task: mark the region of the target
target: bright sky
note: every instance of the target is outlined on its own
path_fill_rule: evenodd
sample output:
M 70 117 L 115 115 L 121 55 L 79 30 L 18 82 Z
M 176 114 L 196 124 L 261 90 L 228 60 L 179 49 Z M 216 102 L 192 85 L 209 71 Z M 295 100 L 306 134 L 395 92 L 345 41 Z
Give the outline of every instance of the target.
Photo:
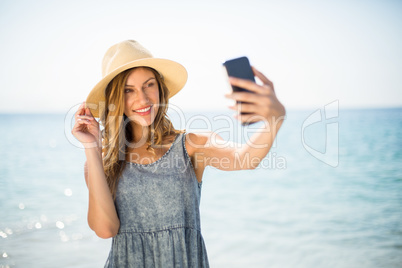
M 288 109 L 297 108 L 319 108 L 337 99 L 340 107 L 347 108 L 402 106 L 402 1 L 353 1 L 270 1 L 264 0 L 196 1 L 98 1 L 59 1 L 1 0 L 0 5 L 0 82 L 0 112 L 66 112 L 72 107 L 85 100 L 88 93 L 101 77 L 100 66 L 104 54 L 111 45 L 126 39 L 135 39 L 151 51 L 155 57 L 168 58 L 179 62 L 185 66 L 189 73 L 189 80 L 184 90 L 170 100 L 185 110 L 225 109 L 226 102 L 223 96 L 228 90 L 221 63 L 230 58 L 247 55 L 252 63 L 274 82 L 278 97 Z

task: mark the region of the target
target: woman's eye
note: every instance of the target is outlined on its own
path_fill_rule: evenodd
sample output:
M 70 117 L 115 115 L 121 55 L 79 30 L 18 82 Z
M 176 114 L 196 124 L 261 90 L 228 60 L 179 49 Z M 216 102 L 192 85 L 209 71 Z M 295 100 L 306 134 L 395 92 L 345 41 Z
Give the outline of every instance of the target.
M 149 87 L 153 87 L 154 85 L 153 81 L 152 83 L 150 83 L 146 86 Z
M 124 93 L 129 93 L 133 90 L 129 89 L 126 89 L 125 88 Z

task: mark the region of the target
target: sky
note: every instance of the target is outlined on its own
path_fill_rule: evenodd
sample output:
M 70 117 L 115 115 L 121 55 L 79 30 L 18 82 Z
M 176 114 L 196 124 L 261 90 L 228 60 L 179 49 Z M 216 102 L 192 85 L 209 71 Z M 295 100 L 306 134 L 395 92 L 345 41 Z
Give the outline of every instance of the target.
M 89 92 L 101 78 L 101 61 L 106 50 L 115 43 L 128 39 L 137 40 L 156 57 L 174 60 L 184 65 L 189 73 L 188 81 L 184 89 L 171 99 L 171 103 L 185 110 L 212 110 L 227 109 L 228 101 L 223 96 L 229 89 L 222 66 L 225 60 L 246 55 L 252 64 L 274 82 L 277 96 L 287 109 L 316 109 L 338 100 L 340 108 L 377 108 L 402 106 L 402 1 L 355 1 L 287 1 L 251 0 L 212 1 L 208 0 L 198 1 L 122 1 L 45 1 L 1 0 L 0 5 L 0 82 L 0 113 L 66 113 L 85 100 Z

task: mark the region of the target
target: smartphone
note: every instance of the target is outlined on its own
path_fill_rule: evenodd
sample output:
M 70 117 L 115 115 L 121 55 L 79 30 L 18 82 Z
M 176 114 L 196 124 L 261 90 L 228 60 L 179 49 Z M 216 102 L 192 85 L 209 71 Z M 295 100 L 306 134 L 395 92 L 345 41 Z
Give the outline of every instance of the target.
M 223 63 L 223 65 L 225 68 L 227 72 L 228 76 L 235 77 L 243 79 L 251 80 L 251 81 L 255 82 L 254 74 L 251 68 L 250 63 L 247 57 L 239 57 L 241 58 L 237 58 L 229 60 Z M 232 84 L 232 90 L 235 92 L 252 92 L 248 90 L 240 87 L 234 86 Z M 242 125 L 248 125 L 252 123 L 250 123 L 242 123 Z M 241 115 L 248 114 L 250 113 L 246 113 L 242 112 Z M 245 103 L 243 102 L 237 101 L 237 103 Z

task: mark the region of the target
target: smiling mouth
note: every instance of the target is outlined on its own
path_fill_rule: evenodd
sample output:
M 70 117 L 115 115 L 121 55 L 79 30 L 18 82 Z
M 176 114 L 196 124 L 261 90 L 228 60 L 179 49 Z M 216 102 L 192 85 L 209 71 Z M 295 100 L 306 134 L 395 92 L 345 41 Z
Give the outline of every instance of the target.
M 152 105 L 151 105 L 147 107 L 142 109 L 134 110 L 134 112 L 142 113 L 147 112 L 151 109 Z

